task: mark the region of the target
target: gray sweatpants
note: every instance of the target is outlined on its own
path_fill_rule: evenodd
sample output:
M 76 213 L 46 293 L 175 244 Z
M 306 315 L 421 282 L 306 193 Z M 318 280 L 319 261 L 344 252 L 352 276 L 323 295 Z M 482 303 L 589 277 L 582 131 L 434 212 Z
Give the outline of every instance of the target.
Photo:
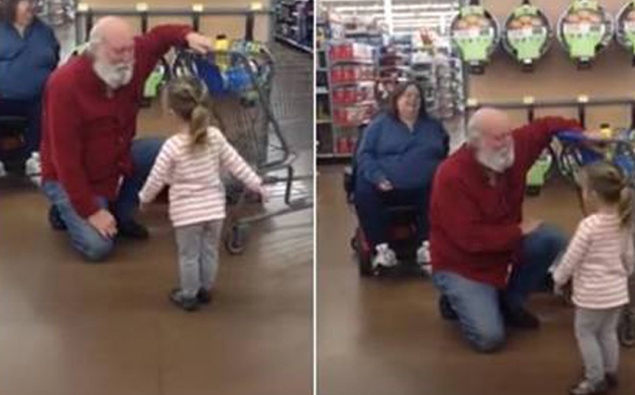
M 629 278 L 628 284 L 629 290 L 629 304 L 627 307 L 634 315 L 635 313 L 635 274 L 632 274 Z
M 209 291 L 213 286 L 218 268 L 218 247 L 221 235 L 222 224 L 223 220 L 216 220 L 185 226 L 175 228 L 175 231 L 179 257 L 181 290 L 184 296 L 193 298 L 201 287 Z
M 585 378 L 589 381 L 595 384 L 603 380 L 606 373 L 617 373 L 619 362 L 619 345 L 617 335 L 617 328 L 622 306 L 614 308 L 606 309 L 589 309 L 577 307 L 575 315 L 575 333 L 583 360 L 585 369 Z

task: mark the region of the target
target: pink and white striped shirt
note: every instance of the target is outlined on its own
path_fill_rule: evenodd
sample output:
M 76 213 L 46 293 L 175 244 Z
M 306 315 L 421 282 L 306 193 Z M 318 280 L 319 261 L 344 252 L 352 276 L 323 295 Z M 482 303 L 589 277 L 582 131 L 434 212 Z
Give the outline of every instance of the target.
M 262 181 L 225 138 L 220 130 L 211 126 L 208 130 L 209 145 L 203 149 L 191 150 L 190 137 L 185 133 L 177 133 L 165 142 L 156 160 L 152 170 L 139 196 L 141 203 L 151 202 L 165 185 L 169 185 L 169 215 L 174 226 L 184 226 L 211 220 L 219 220 L 225 218 L 225 189 L 220 176 L 221 169 L 227 170 L 250 189 L 257 191 Z
M 632 274 L 635 261 L 633 238 L 630 230 L 625 229 L 620 226 L 620 217 L 615 213 L 596 213 L 582 220 L 560 264 L 556 268 L 553 274 L 554 281 L 558 284 L 565 284 L 572 276 L 573 280 L 573 301 L 576 306 L 592 309 L 603 309 L 617 307 L 629 302 L 628 285 L 628 276 Z

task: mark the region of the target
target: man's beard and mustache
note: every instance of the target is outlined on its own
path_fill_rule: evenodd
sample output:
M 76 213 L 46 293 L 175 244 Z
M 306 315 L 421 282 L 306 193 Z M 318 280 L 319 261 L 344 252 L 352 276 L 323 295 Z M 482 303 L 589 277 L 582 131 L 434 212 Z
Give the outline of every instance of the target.
M 514 145 L 512 141 L 506 146 L 498 150 L 492 150 L 485 147 L 480 143 L 476 150 L 476 158 L 482 165 L 491 170 L 498 173 L 502 173 L 507 169 L 513 165 L 515 157 L 514 150 Z
M 96 60 L 93 65 L 94 71 L 111 89 L 115 90 L 128 84 L 132 79 L 134 71 L 134 62 L 124 63 L 119 63 L 115 65 L 108 64 L 108 63 Z

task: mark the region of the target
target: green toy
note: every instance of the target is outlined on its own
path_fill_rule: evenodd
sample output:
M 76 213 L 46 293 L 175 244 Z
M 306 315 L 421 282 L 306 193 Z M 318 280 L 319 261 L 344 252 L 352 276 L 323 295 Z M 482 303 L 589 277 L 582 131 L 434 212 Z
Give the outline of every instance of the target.
M 451 25 L 451 37 L 452 41 L 457 48 L 463 61 L 467 63 L 472 73 L 479 74 L 483 72 L 485 64 L 488 63 L 490 56 L 495 49 L 499 38 L 499 29 L 496 21 L 490 13 L 488 12 L 476 1 L 470 5 L 462 7 L 459 13 L 454 19 Z
M 616 41 L 623 47 L 631 53 L 633 57 L 633 64 L 635 67 L 635 0 L 631 0 L 622 8 L 617 18 L 617 28 Z
M 167 63 L 162 58 L 160 63 L 156 66 L 147 79 L 144 86 L 144 99 L 151 99 L 156 98 L 159 94 L 161 88 L 166 80 L 168 69 Z
M 85 43 L 79 45 L 74 48 L 71 52 L 70 56 L 78 56 L 82 54 L 86 51 L 89 46 L 89 42 L 85 42 Z
M 560 41 L 567 51 L 572 59 L 577 62 L 579 66 L 584 66 L 589 64 L 596 57 L 600 50 L 607 46 L 613 35 L 613 23 L 610 15 L 600 6 L 596 0 L 575 0 L 563 15 L 559 23 L 558 36 Z
M 549 47 L 550 41 L 550 29 L 548 20 L 542 12 L 536 7 L 530 4 L 529 0 L 524 0 L 522 5 L 515 9 L 511 15 L 507 18 L 505 25 L 505 30 L 503 36 L 503 46 L 510 55 L 516 60 L 523 65 L 524 70 L 531 71 L 534 63 L 546 53 Z
M 546 149 L 541 155 L 531 168 L 527 174 L 526 181 L 526 192 L 530 195 L 538 195 L 540 192 L 549 174 L 553 164 L 553 157 L 550 150 Z

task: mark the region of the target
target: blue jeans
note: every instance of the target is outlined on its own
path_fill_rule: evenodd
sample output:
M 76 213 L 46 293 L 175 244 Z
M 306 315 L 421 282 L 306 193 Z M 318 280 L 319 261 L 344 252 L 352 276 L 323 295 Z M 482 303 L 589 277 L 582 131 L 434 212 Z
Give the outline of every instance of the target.
M 42 186 L 43 192 L 59 212 L 61 219 L 66 225 L 72 246 L 88 260 L 94 262 L 101 261 L 111 253 L 114 247 L 114 240 L 104 237 L 84 218 L 79 215 L 72 205 L 64 187 L 57 181 L 45 181 Z M 139 203 L 138 194 L 146 180 L 163 143 L 163 139 L 139 139 L 132 142 L 131 154 L 134 164 L 134 170 L 132 175 L 124 179 L 116 200 L 110 205 L 105 197 L 97 197 L 98 204 L 103 208 L 110 209 L 119 224 L 132 221 Z
M 511 308 L 522 308 L 531 292 L 539 288 L 547 277 L 549 268 L 568 245 L 566 237 L 554 227 L 543 225 L 522 240 L 521 253 L 524 264 L 514 267 L 505 290 L 501 291 L 490 285 L 471 280 L 453 272 L 445 271 L 433 272 L 433 283 L 447 299 L 458 317 L 459 324 L 464 336 L 477 351 L 484 352 L 494 351 L 502 347 L 505 341 L 505 327 L 500 305 L 502 297 L 504 303 Z

